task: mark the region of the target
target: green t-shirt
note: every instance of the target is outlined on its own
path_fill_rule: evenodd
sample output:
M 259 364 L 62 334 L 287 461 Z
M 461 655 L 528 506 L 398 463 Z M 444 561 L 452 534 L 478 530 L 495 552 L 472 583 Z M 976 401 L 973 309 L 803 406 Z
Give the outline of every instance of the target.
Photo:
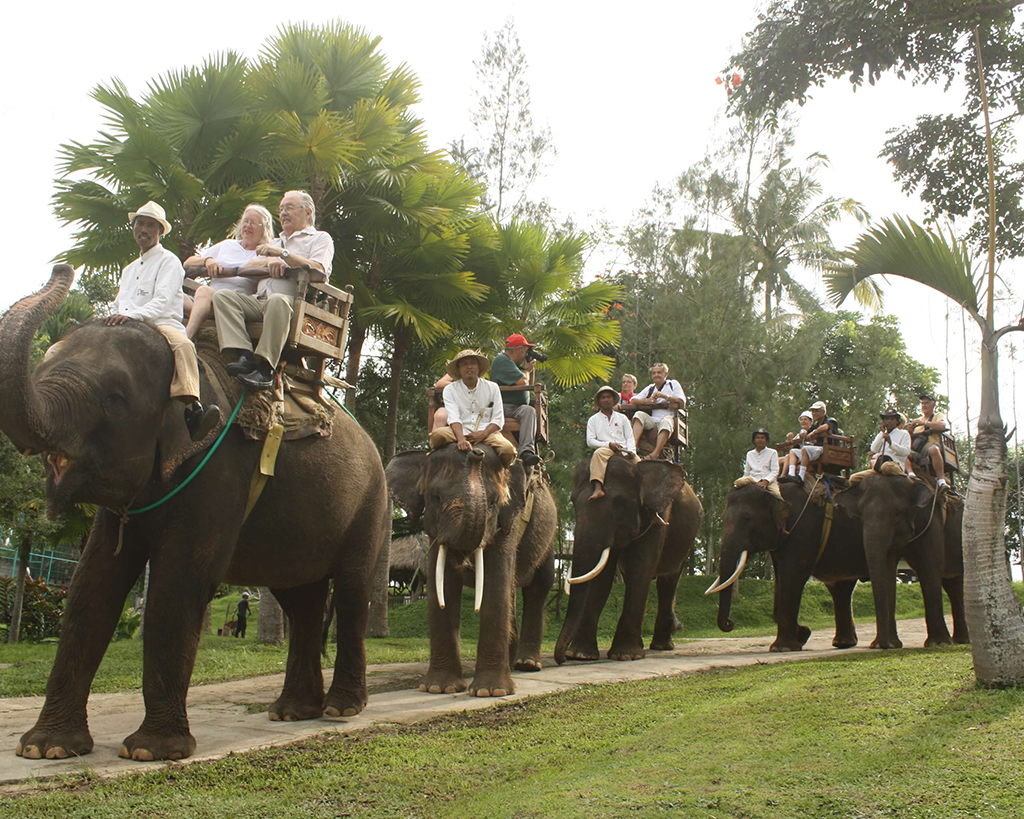
M 495 357 L 490 367 L 489 378 L 500 386 L 511 386 L 524 377 L 524 373 L 506 353 L 502 352 Z M 525 390 L 521 392 L 502 392 L 502 400 L 504 404 L 519 405 L 529 404 L 529 391 Z

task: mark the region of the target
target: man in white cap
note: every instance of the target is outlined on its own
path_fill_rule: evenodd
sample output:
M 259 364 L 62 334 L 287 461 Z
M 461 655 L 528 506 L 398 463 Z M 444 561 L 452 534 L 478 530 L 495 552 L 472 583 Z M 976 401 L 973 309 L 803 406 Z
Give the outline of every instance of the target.
M 151 200 L 137 210 L 128 213 L 133 236 L 141 251 L 140 257 L 128 265 L 123 271 L 114 305 L 115 313 L 104 320 L 107 325 L 116 326 L 133 319 L 147 321 L 165 337 L 173 354 L 175 367 L 169 395 L 185 404 L 185 419 L 192 441 L 202 440 L 219 423 L 220 409 L 214 405 L 204 410 L 199 400 L 200 387 L 197 356 L 194 344 L 187 336 L 182 322 L 184 269 L 178 257 L 158 242 L 172 230 L 164 209 Z
M 237 377 L 248 390 L 269 389 L 289 334 L 297 291 L 296 270 L 308 265 L 312 281 L 324 281 L 330 277 L 335 246 L 329 233 L 315 229 L 315 205 L 308 192 L 295 190 L 286 192 L 278 206 L 282 232 L 280 238 L 256 248 L 257 257 L 247 262 L 246 267 L 266 271 L 267 277 L 260 282 L 255 296 L 228 290 L 217 290 L 213 300 L 220 349 L 237 359 L 227 366 L 228 373 Z M 246 325 L 246 321 L 263 321 L 261 336 L 254 353 Z
M 434 429 L 428 437 L 431 450 L 455 442 L 460 451 L 469 451 L 479 444 L 487 444 L 495 450 L 504 466 L 511 466 L 516 459 L 516 448 L 500 433 L 504 423 L 502 396 L 497 384 L 481 377 L 491 363 L 481 352 L 467 349 L 460 352 L 449 363 L 447 372 L 454 380 L 443 389 L 443 401 L 448 414 L 448 424 Z
M 620 396 L 611 386 L 600 387 L 593 398 L 599 409 L 587 422 L 586 445 L 595 450 L 591 458 L 590 467 L 590 476 L 593 490 L 589 500 L 594 500 L 606 496 L 603 485 L 608 463 L 614 455 L 619 455 L 631 461 L 636 461 L 635 443 L 629 419 L 624 415 L 614 410 Z
M 808 442 L 801 448 L 801 464 L 798 475 L 798 479 L 801 483 L 805 477 L 811 461 L 819 460 L 823 451 L 822 445 L 827 437 L 839 435 L 838 422 L 827 415 L 827 405 L 821 401 L 817 401 L 809 407 L 813 418 L 812 428 L 807 437 Z

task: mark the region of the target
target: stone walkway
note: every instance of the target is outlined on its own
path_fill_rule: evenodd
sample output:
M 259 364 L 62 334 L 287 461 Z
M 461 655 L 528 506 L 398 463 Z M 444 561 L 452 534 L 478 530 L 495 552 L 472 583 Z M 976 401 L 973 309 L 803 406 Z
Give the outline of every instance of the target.
M 368 707 L 357 717 L 291 722 L 271 722 L 264 711 L 282 689 L 283 673 L 191 688 L 188 701 L 191 730 L 197 741 L 197 753 L 184 763 L 136 762 L 117 757 L 123 738 L 136 730 L 143 718 L 142 692 L 91 695 L 89 702 L 89 724 L 96 746 L 91 754 L 74 760 L 31 760 L 17 757 L 13 750 L 23 732 L 32 726 L 42 705 L 43 697 L 8 698 L 0 700 L 0 786 L 4 789 L 31 787 L 41 780 L 86 770 L 100 777 L 223 757 L 231 753 L 284 744 L 322 733 L 346 733 L 381 724 L 407 724 L 458 711 L 485 708 L 495 704 L 563 690 L 585 684 L 602 684 L 700 672 L 708 669 L 811 659 L 869 650 L 865 648 L 840 651 L 831 648 L 832 630 L 815 631 L 803 652 L 768 653 L 773 637 L 701 639 L 679 643 L 673 652 L 650 652 L 644 660 L 629 662 L 569 662 L 559 668 L 549 656 L 545 658 L 545 668 L 538 673 L 515 673 L 516 694 L 499 700 L 458 695 L 429 695 L 416 691 L 417 682 L 427 664 L 395 664 L 370 666 L 367 671 L 371 695 Z M 900 637 L 908 647 L 922 646 L 925 635 L 924 619 L 899 621 Z M 874 637 L 874 623 L 858 624 L 860 646 L 867 646 Z M 331 671 L 325 670 L 325 685 L 330 685 Z M 466 680 L 472 677 L 472 667 L 466 669 Z

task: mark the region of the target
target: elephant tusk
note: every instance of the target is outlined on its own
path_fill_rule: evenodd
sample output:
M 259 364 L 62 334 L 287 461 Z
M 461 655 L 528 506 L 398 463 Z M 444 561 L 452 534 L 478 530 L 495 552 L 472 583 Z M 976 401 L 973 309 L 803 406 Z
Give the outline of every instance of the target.
M 717 589 L 721 581 L 720 576 L 716 576 L 716 578 L 713 582 L 707 589 L 704 594 L 707 596 L 713 594 Z
M 713 585 L 705 594 L 709 594 L 722 591 L 728 588 L 737 580 L 744 570 L 747 561 L 748 553 L 745 549 L 740 555 L 739 564 L 735 571 L 729 579 L 717 586 Z
M 482 604 L 484 585 L 484 549 L 482 545 L 475 551 L 475 588 L 474 611 L 479 612 Z
M 582 576 L 576 577 L 567 577 L 567 583 L 573 585 L 589 581 L 601 573 L 608 561 L 610 553 L 610 547 L 606 547 L 601 554 L 600 558 L 596 567 Z
M 435 586 L 439 606 L 442 611 L 445 607 L 444 586 L 444 574 L 446 559 L 447 547 L 443 544 L 438 547 L 437 559 L 435 571 Z

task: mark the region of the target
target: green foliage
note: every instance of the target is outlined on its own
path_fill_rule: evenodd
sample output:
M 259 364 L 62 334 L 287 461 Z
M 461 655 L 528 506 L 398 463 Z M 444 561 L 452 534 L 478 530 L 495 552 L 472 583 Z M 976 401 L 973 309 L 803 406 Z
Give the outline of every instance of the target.
M 122 640 L 129 640 L 134 639 L 142 623 L 142 612 L 134 610 L 130 608 L 126 608 L 121 614 L 115 630 L 113 638 L 115 641 Z
M 20 640 L 36 642 L 59 636 L 62 616 L 67 595 L 67 588 L 63 586 L 51 587 L 40 579 L 26 579 L 20 627 Z M 17 579 L 12 577 L 0 577 L 0 621 L 5 627 L 10 628 L 15 599 Z

